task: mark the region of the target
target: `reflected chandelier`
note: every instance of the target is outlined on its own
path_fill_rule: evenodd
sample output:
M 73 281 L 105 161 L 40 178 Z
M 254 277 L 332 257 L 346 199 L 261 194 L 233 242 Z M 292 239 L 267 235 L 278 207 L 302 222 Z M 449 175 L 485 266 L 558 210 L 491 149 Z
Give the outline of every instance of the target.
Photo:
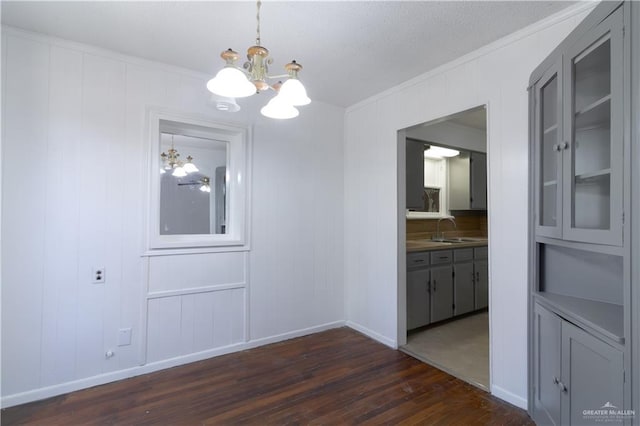
M 285 66 L 287 74 L 272 76 L 268 76 L 268 67 L 274 62 L 269 56 L 269 50 L 261 46 L 260 29 L 260 13 L 261 1 L 257 1 L 257 25 L 256 44 L 247 49 L 247 60 L 244 64 L 242 69 L 235 64 L 239 57 L 238 53 L 230 49 L 223 51 L 220 56 L 227 64 L 207 84 L 207 89 L 216 95 L 229 98 L 236 98 L 247 97 L 270 89 L 278 93 L 261 110 L 262 114 L 271 118 L 284 119 L 293 118 L 299 115 L 299 111 L 295 107 L 309 104 L 310 100 L 303 85 L 298 78 L 298 72 L 302 69 L 301 65 L 294 60 Z M 279 82 L 270 86 L 266 79 L 288 78 L 284 83 Z
M 168 149 L 168 153 L 162 152 L 160 156 L 162 164 L 160 171 L 161 175 L 172 169 L 172 175 L 175 177 L 183 177 L 191 173 L 200 171 L 193 163 L 193 157 L 187 155 L 186 163 L 179 159 L 180 155 L 174 146 L 174 135 L 171 135 L 171 148 Z

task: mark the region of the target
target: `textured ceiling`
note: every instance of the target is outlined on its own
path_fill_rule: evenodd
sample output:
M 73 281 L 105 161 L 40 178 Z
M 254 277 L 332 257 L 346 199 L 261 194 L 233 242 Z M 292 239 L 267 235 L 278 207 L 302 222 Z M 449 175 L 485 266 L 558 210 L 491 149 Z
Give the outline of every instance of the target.
M 269 49 L 274 60 L 271 74 L 282 74 L 284 65 L 294 58 L 305 67 L 300 75 L 311 98 L 340 106 L 348 106 L 454 59 L 571 5 L 574 2 L 540 1 L 492 2 L 488 1 L 413 2 L 399 1 L 276 2 L 267 1 L 262 5 L 261 20 L 262 44 Z M 16 27 L 93 45 L 214 75 L 223 63 L 218 53 L 230 47 L 242 54 L 255 41 L 256 5 L 252 2 L 194 2 L 190 1 L 138 2 L 20 2 L 2 1 L 2 23 Z

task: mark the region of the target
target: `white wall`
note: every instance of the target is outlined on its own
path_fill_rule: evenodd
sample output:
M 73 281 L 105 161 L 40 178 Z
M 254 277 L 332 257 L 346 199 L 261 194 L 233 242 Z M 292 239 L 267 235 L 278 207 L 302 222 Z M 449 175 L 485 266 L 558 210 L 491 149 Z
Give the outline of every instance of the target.
M 527 220 L 528 118 L 527 84 L 531 71 L 578 23 L 594 5 L 582 5 L 522 30 L 471 54 L 347 109 L 345 124 L 345 278 L 348 324 L 393 347 L 403 340 L 403 332 L 398 330 L 398 299 L 404 297 L 404 292 L 398 289 L 398 282 L 404 275 L 398 268 L 404 268 L 404 227 L 400 222 L 398 204 L 405 196 L 398 192 L 398 130 L 488 103 L 488 133 L 490 292 L 491 393 L 526 409 L 527 388 Z
M 8 406 L 160 368 L 343 324 L 343 109 L 316 102 L 302 109 L 300 117 L 290 121 L 276 121 L 261 117 L 258 111 L 268 98 L 260 95 L 241 101 L 243 110 L 235 114 L 220 113 L 208 104 L 209 95 L 205 88 L 207 76 L 74 43 L 4 28 L 2 40 L 2 160 L 2 405 Z M 147 164 L 144 115 L 149 104 L 252 126 L 253 138 L 251 251 L 241 252 L 142 257 Z M 133 327 L 133 345 L 117 347 L 117 331 L 124 327 Z M 106 284 L 91 284 L 91 269 L 97 266 L 106 267 Z M 107 349 L 116 352 L 111 359 L 104 358 Z

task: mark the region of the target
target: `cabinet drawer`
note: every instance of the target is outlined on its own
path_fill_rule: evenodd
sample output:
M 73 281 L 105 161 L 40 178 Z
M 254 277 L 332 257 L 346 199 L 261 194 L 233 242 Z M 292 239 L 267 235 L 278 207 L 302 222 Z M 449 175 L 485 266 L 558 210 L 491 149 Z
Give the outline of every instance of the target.
M 453 253 L 455 262 L 459 262 L 472 260 L 474 255 L 473 248 L 467 248 L 463 249 L 456 249 Z
M 474 248 L 474 258 L 477 259 L 487 259 L 488 257 L 488 247 L 484 246 L 486 247 L 480 247 Z
M 452 251 L 450 250 L 447 250 L 443 251 L 437 251 L 431 252 L 431 263 L 432 265 L 441 264 L 451 263 L 452 259 Z
M 417 252 L 415 253 L 407 253 L 407 268 L 414 268 L 424 266 L 429 266 L 430 252 Z

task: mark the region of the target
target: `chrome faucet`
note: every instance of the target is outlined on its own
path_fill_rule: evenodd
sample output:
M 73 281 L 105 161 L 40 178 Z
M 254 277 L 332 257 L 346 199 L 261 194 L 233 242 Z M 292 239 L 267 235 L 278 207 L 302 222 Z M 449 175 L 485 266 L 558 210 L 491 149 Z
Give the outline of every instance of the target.
M 444 217 L 439 219 L 438 220 L 436 230 L 436 239 L 444 239 L 444 231 L 441 235 L 439 230 L 440 224 L 442 220 L 449 220 L 453 225 L 455 230 L 457 227 L 454 217 Z

